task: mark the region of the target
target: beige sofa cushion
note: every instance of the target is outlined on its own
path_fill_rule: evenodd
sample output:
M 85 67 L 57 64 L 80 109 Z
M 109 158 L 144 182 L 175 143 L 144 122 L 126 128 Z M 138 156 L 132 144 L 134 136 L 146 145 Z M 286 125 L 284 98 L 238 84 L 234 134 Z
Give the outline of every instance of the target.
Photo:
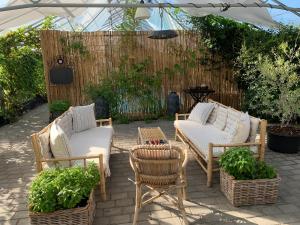
M 225 128 L 226 124 L 227 116 L 228 114 L 227 109 L 221 106 L 219 106 L 217 110 L 217 116 L 215 122 L 214 121 L 213 126 L 219 129 L 219 130 L 223 130 Z
M 70 138 L 74 133 L 72 122 L 72 115 L 70 111 L 66 111 L 68 112 L 65 112 L 62 116 L 57 119 L 57 125 L 62 129 L 69 139 L 70 139 Z
M 69 140 L 67 136 L 61 128 L 61 127 L 57 125 L 57 121 L 54 121 L 51 127 L 50 134 L 50 142 L 51 150 L 55 158 L 69 158 L 70 156 L 70 147 Z M 59 165 L 65 167 L 69 167 L 70 165 L 68 161 L 64 162 L 59 162 Z
M 247 142 L 253 142 L 251 143 L 255 142 L 256 138 L 259 125 L 260 120 L 258 118 L 250 117 L 250 132 L 249 136 L 247 140 Z
M 113 132 L 113 128 L 110 126 L 104 126 L 102 127 L 98 127 L 86 130 L 79 133 L 75 133 L 70 139 L 71 151 L 71 156 L 75 157 L 86 156 L 93 156 L 103 154 L 104 164 L 105 175 L 110 176 L 109 162 L 110 154 L 110 149 L 112 140 Z M 99 162 L 98 159 L 90 159 L 89 161 L 93 161 L 97 163 Z M 77 161 L 76 164 L 82 165 L 84 161 Z
M 207 123 L 212 124 L 216 121 L 217 116 L 218 106 L 216 103 L 213 109 L 208 118 Z
M 79 132 L 93 128 L 97 127 L 96 126 L 96 121 L 95 117 L 94 108 L 95 104 L 94 103 L 89 105 L 84 106 L 80 106 L 72 107 L 71 109 L 73 120 L 73 127 L 75 131 L 75 132 Z
M 241 112 L 233 110 L 233 109 L 230 108 L 227 110 L 228 114 L 224 131 L 231 135 L 231 136 L 235 136 L 236 132 L 237 132 L 238 126 L 241 116 Z
M 198 103 L 193 109 L 190 114 L 188 118 L 188 120 L 195 121 L 201 124 L 205 124 L 206 123 L 209 116 L 214 107 L 215 104 L 213 103 Z
M 38 137 L 38 141 L 41 151 L 42 157 L 45 159 L 50 159 L 54 158 L 50 146 L 50 129 L 47 129 L 46 131 L 42 133 L 37 136 Z M 49 166 L 47 167 L 51 167 L 55 164 L 51 162 L 48 162 L 44 164 L 46 164 Z
M 183 120 L 177 120 L 174 122 L 174 126 L 182 132 L 194 145 L 197 149 L 203 156 L 207 158 L 208 156 L 208 149 L 209 143 L 218 144 L 228 144 L 232 143 L 232 136 L 231 136 L 227 133 L 219 129 L 212 125 L 207 124 L 205 125 L 201 125 L 198 123 L 193 121 Z M 224 150 L 223 148 L 219 147 L 217 148 L 213 148 L 213 155 L 214 157 L 218 157 L 222 155 Z M 258 149 L 250 149 L 253 150 L 256 154 L 257 150 Z
M 249 137 L 250 129 L 250 118 L 248 114 L 249 113 L 241 113 L 238 121 L 236 130 L 234 135 L 232 135 L 232 139 L 231 142 L 234 143 L 245 143 L 248 137 Z

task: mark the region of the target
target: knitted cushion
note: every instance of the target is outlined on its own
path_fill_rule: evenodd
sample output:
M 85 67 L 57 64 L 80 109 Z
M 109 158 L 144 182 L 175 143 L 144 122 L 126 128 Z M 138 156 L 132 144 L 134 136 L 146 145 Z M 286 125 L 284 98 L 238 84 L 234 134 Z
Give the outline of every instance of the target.
M 201 123 L 199 124 L 204 124 L 206 123 L 209 116 L 214 107 L 215 104 L 213 103 L 198 103 L 193 109 L 190 114 L 188 120 L 192 120 L 193 121 Z
M 89 105 L 84 106 L 80 106 L 72 107 L 71 110 L 73 118 L 73 127 L 75 131 L 75 132 L 79 132 L 96 127 L 96 123 L 94 109 L 95 104 L 94 103 Z
M 219 106 L 217 112 L 217 116 L 216 120 L 213 124 L 213 126 L 221 130 L 223 130 L 224 129 L 226 125 L 227 116 L 228 112 L 227 114 L 227 109 L 223 107 Z

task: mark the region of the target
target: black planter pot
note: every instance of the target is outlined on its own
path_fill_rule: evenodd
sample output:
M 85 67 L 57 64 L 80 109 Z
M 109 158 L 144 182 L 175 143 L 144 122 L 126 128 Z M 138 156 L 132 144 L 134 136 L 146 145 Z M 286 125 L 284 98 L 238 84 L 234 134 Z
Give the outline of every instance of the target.
M 300 151 L 300 137 L 298 136 L 290 136 L 278 134 L 274 132 L 270 131 L 268 131 L 268 148 L 276 152 L 291 154 L 296 153 Z
M 168 94 L 167 103 L 167 113 L 169 116 L 173 116 L 177 113 L 179 112 L 180 106 L 180 102 L 179 97 L 176 92 L 170 92 L 169 96 Z
M 109 118 L 109 113 L 110 115 L 109 109 L 109 105 L 106 100 L 102 97 L 97 97 L 99 98 L 95 99 L 95 115 L 97 119 Z

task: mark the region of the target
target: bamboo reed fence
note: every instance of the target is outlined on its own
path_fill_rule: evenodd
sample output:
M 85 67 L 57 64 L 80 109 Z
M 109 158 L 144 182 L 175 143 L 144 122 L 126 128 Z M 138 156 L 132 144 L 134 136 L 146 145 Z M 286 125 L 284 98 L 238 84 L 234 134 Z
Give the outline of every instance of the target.
M 163 71 L 167 68 L 173 68 L 176 64 L 180 65 L 184 64 L 186 69 L 183 73 L 177 73 L 174 75 L 165 75 L 162 82 L 161 93 L 162 102 L 166 102 L 166 98 L 170 91 L 175 91 L 179 94 L 181 103 L 181 111 L 185 113 L 193 103 L 192 98 L 182 90 L 192 87 L 198 86 L 204 83 L 216 91 L 211 97 L 215 100 L 229 106 L 239 109 L 241 105 L 241 99 L 242 93 L 238 88 L 233 76 L 233 71 L 230 65 L 219 57 L 211 54 L 201 46 L 201 39 L 197 33 L 189 31 L 178 31 L 178 37 L 166 40 L 154 40 L 148 38 L 150 32 L 86 32 L 82 33 L 78 32 L 70 32 L 50 30 L 41 31 L 41 43 L 43 56 L 45 77 L 48 97 L 48 103 L 57 100 L 69 100 L 72 105 L 79 105 L 87 103 L 89 100 L 84 92 L 84 88 L 90 83 L 97 84 L 107 77 L 115 70 L 119 67 L 123 57 L 127 56 L 130 63 L 137 63 L 149 58 L 150 62 L 149 71 L 154 72 Z M 49 78 L 50 70 L 53 66 L 57 66 L 57 60 L 61 55 L 66 65 L 71 66 L 74 72 L 74 78 L 72 83 L 67 85 L 54 85 L 50 83 Z M 139 112 L 133 107 L 127 106 L 127 113 L 143 117 L 146 112 Z M 189 66 L 189 53 L 193 53 L 196 64 Z

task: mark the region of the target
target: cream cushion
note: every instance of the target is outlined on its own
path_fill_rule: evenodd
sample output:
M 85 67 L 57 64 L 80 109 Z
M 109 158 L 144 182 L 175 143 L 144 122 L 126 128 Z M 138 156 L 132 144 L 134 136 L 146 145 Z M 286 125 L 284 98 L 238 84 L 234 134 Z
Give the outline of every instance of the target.
M 71 110 L 73 118 L 73 127 L 75 131 L 75 132 L 79 132 L 93 128 L 97 127 L 96 126 L 96 121 L 95 117 L 94 108 L 95 104 L 94 103 L 89 105 L 84 106 L 80 106 L 72 107 Z
M 237 111 L 234 110 L 229 108 L 228 111 L 227 109 L 228 114 L 224 131 L 228 133 L 232 136 L 234 136 L 236 134 L 238 126 L 241 116 L 241 112 Z
M 55 158 L 69 158 L 70 156 L 70 145 L 69 140 L 67 136 L 61 128 L 61 127 L 57 125 L 56 120 L 52 125 L 50 131 L 50 144 L 52 153 Z M 59 162 L 59 166 L 60 165 L 64 167 L 69 167 L 70 165 L 68 161 L 64 162 Z
M 72 157 L 88 156 L 98 156 L 99 154 L 103 154 L 104 165 L 105 175 L 110 176 L 109 162 L 111 142 L 113 134 L 113 128 L 110 126 L 106 126 L 102 127 L 97 127 L 83 131 L 79 133 L 76 133 L 70 138 L 71 154 Z M 99 163 L 98 158 L 90 159 L 86 161 L 93 161 Z M 82 165 L 84 161 L 77 161 L 76 164 Z
M 72 122 L 72 115 L 70 111 L 66 111 L 62 116 L 57 119 L 57 125 L 62 129 L 69 139 L 70 139 L 70 138 L 74 133 Z
M 38 135 L 38 141 L 41 151 L 42 157 L 45 159 L 50 159 L 54 158 L 50 146 L 50 129 L 46 129 L 46 131 Z M 48 167 L 51 167 L 55 164 L 51 162 L 48 162 L 46 163 Z
M 247 142 L 253 142 L 251 143 L 255 142 L 258 129 L 260 120 L 258 118 L 250 117 L 250 132 L 249 136 L 247 140 Z
M 232 137 L 227 133 L 219 129 L 212 125 L 206 124 L 207 125 L 202 125 L 197 122 L 193 121 L 183 120 L 176 120 L 174 123 L 175 128 L 178 128 L 195 146 L 198 152 L 199 151 L 207 160 L 208 156 L 208 149 L 209 143 L 218 144 L 228 144 L 232 143 Z M 214 157 L 218 157 L 222 155 L 224 150 L 223 148 L 219 147 L 214 147 L 213 150 L 213 155 Z M 253 150 L 256 154 L 257 150 L 258 149 L 250 149 Z
M 221 130 L 223 130 L 224 129 L 226 125 L 227 116 L 228 112 L 227 114 L 227 109 L 221 106 L 219 106 L 217 110 L 217 116 L 215 122 L 214 121 L 213 126 Z
M 208 118 L 207 123 L 212 124 L 216 121 L 217 116 L 218 106 L 216 103 L 213 109 Z
M 188 118 L 188 120 L 199 122 L 200 124 L 204 124 L 206 123 L 209 116 L 214 107 L 215 104 L 213 103 L 198 103 L 193 109 L 190 114 Z
M 232 139 L 231 142 L 234 143 L 245 143 L 248 137 L 249 137 L 250 129 L 250 118 L 248 114 L 249 113 L 241 113 L 237 124 L 237 128 L 234 135 L 232 135 Z

